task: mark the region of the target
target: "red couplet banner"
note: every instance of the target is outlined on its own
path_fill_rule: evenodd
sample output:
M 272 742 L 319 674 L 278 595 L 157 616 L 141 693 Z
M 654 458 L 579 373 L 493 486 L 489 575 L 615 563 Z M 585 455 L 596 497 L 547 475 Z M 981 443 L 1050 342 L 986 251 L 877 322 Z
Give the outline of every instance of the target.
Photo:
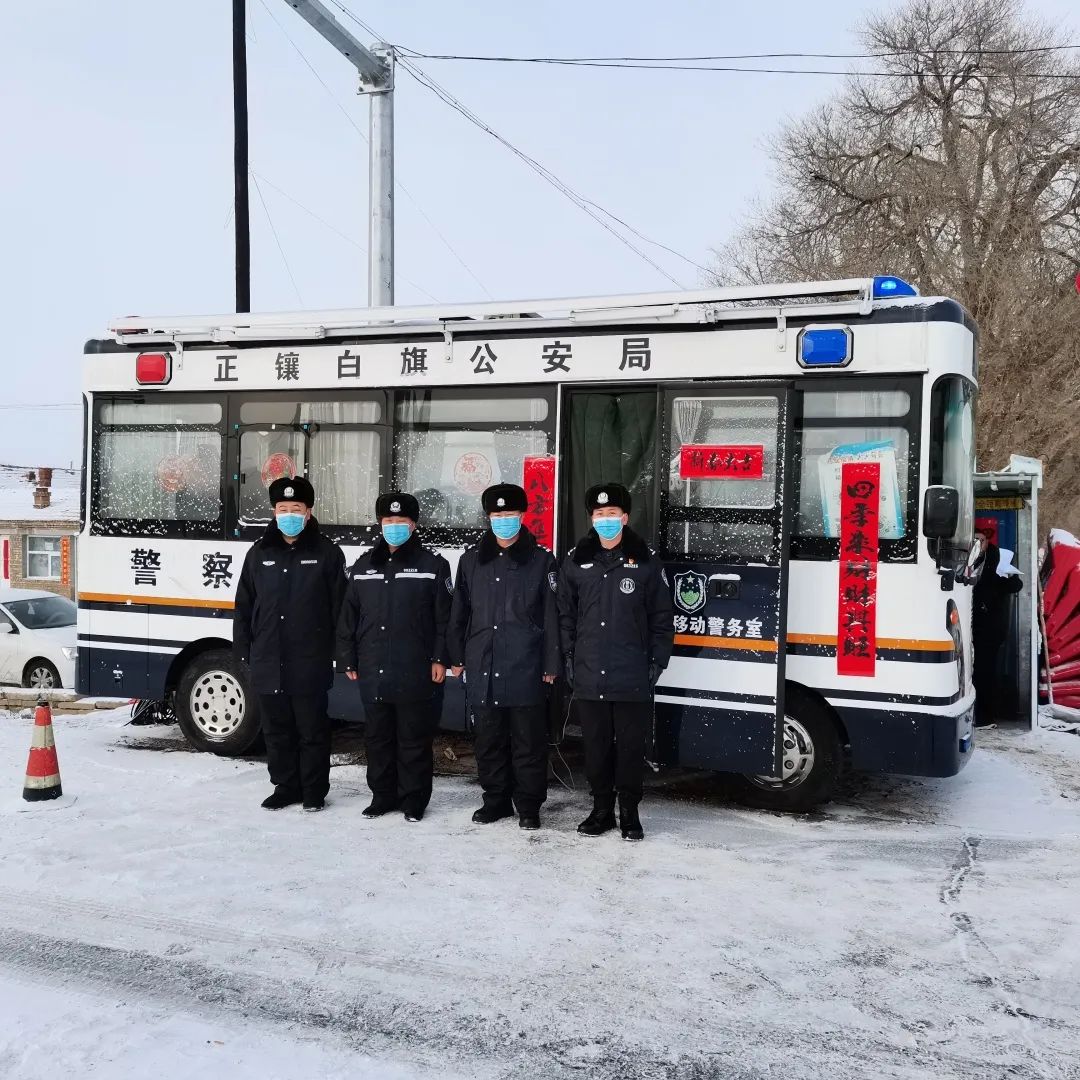
M 840 675 L 871 676 L 875 674 L 876 648 L 876 610 L 879 533 L 880 467 L 878 462 L 852 462 L 843 464 L 841 477 L 837 649 L 837 670 Z
M 523 524 L 532 532 L 538 543 L 550 550 L 554 548 L 554 526 L 555 456 L 525 456 L 523 468 L 523 486 L 528 499 L 528 510 L 523 516 Z
M 680 478 L 685 479 L 735 479 L 758 480 L 763 478 L 764 466 L 764 445 L 730 445 L 684 444 L 680 452 Z

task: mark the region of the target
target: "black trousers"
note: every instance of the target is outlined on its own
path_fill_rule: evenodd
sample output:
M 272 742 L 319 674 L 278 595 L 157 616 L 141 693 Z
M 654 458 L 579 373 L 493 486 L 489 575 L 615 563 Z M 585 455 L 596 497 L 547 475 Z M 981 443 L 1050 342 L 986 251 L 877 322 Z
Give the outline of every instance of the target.
M 646 752 L 651 731 L 653 712 L 653 702 L 619 702 L 576 700 L 575 705 L 583 735 L 586 773 L 594 799 L 613 799 L 616 790 L 621 798 L 636 804 L 641 799 Z
M 976 694 L 975 713 L 976 724 L 991 724 L 994 719 L 999 677 L 998 657 L 1006 635 L 995 627 L 974 629 L 972 642 L 973 654 L 973 681 Z
M 496 707 L 473 710 L 475 726 L 475 752 L 479 779 L 484 792 L 484 806 L 498 808 L 513 805 L 519 814 L 537 813 L 546 799 L 548 762 L 547 743 L 547 708 L 543 705 L 532 706 Z
M 270 778 L 273 785 L 316 799 L 325 798 L 329 790 L 331 727 L 327 712 L 327 695 L 326 691 L 313 695 L 294 695 L 286 694 L 260 695 L 260 720 L 265 743 Z
M 437 716 L 432 700 L 413 703 L 365 703 L 365 742 L 367 762 L 367 782 L 374 796 L 380 801 L 397 802 L 404 812 L 422 815 L 431 798 L 433 774 L 433 741 Z

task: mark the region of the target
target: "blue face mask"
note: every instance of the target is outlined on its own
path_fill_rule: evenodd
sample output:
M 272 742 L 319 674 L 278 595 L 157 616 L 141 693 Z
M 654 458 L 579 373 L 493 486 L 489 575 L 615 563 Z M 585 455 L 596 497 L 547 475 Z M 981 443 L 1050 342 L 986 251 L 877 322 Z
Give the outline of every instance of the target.
M 397 547 L 403 544 L 409 539 L 410 533 L 410 526 L 406 523 L 388 523 L 381 526 L 383 536 L 385 540 L 390 546 Z
M 594 529 L 602 539 L 611 540 L 619 536 L 623 528 L 621 517 L 603 517 L 593 519 L 592 524 Z
M 498 539 L 507 540 L 513 539 L 519 533 L 521 526 L 521 515 L 491 517 L 490 522 L 492 531 Z
M 303 530 L 306 524 L 305 515 L 297 513 L 283 513 L 276 516 L 276 521 L 279 531 L 286 536 L 291 538 L 299 535 Z

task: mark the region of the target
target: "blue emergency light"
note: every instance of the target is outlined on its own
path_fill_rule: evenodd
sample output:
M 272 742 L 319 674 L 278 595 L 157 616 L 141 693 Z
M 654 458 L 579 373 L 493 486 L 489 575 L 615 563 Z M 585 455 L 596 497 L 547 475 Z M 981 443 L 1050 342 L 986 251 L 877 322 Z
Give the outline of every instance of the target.
M 913 297 L 918 295 L 918 290 L 913 286 L 902 279 L 894 276 L 876 276 L 873 280 L 872 293 L 874 299 L 880 299 L 902 297 Z
M 808 327 L 799 332 L 797 360 L 803 368 L 844 367 L 851 361 L 853 352 L 851 330 L 846 327 L 814 328 Z

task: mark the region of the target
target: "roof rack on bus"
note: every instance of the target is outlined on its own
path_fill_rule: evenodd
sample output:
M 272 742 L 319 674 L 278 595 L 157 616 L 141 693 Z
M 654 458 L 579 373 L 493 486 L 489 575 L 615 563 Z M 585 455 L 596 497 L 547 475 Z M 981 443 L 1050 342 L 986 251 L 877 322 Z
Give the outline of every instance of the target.
M 585 323 L 644 320 L 697 322 L 746 317 L 757 308 L 763 316 L 782 305 L 784 315 L 819 313 L 870 313 L 874 298 L 914 295 L 914 289 L 900 281 L 904 291 L 891 292 L 880 283 L 901 280 L 881 277 L 788 283 L 775 285 L 719 287 L 700 290 L 557 299 L 295 312 L 169 317 L 128 317 L 115 320 L 110 327 L 118 341 L 157 339 L 222 342 L 257 339 L 330 338 L 410 327 L 448 328 L 445 324 L 479 323 L 504 320 L 546 320 Z

